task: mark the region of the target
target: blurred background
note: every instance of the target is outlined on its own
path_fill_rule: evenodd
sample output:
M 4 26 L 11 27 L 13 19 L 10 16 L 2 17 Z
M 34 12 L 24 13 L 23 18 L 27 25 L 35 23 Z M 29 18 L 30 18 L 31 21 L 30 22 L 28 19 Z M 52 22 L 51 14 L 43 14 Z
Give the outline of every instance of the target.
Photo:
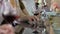
M 60 0 L 0 0 L 0 34 L 60 34 Z

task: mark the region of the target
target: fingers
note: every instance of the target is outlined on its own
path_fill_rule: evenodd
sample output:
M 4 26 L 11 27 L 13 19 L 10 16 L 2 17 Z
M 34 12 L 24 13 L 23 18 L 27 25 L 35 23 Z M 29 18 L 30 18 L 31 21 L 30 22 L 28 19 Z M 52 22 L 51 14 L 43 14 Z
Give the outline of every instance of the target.
M 30 19 L 31 21 L 35 21 L 36 20 L 33 15 L 32 17 L 31 15 Z
M 39 17 L 35 16 L 31 16 L 33 17 L 30 17 L 30 21 L 39 21 Z
M 37 22 L 35 21 L 39 21 L 39 18 L 36 16 L 31 16 L 29 19 L 29 23 L 32 24 Z
M 33 17 L 37 20 L 35 21 L 37 21 L 41 20 L 36 16 Z

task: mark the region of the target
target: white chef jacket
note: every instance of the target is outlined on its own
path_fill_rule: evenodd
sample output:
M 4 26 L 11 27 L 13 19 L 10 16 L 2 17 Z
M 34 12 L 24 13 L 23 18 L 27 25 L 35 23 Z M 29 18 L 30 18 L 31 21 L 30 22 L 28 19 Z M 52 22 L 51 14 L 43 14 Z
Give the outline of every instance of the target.
M 4 18 L 3 19 L 2 13 L 5 15 L 9 15 L 11 12 L 11 15 L 17 15 L 17 12 L 15 8 L 13 8 L 9 2 L 10 1 L 6 1 L 4 0 L 2 5 L 0 7 L 0 24 L 2 22 Z

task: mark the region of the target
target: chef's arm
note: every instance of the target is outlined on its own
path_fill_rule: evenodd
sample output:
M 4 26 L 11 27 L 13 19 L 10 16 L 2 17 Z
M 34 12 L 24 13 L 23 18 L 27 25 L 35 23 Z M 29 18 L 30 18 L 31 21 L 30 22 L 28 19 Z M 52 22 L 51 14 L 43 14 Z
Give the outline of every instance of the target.
M 20 7 L 22 11 L 24 14 L 25 15 L 29 16 L 29 14 L 24 5 L 22 1 L 20 0 L 19 1 Z

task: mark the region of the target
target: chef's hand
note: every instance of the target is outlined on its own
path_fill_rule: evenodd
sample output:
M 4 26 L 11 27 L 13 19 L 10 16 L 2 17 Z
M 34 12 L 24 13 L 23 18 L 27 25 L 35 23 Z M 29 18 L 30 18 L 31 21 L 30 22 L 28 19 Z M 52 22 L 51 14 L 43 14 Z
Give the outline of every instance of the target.
M 36 16 L 31 16 L 27 19 L 30 21 L 28 22 L 32 24 L 32 22 L 39 21 L 39 18 Z
M 39 20 L 40 19 L 36 16 L 26 16 L 19 19 L 23 22 L 20 22 L 21 25 L 25 27 L 31 27 L 28 25 L 33 25 L 31 24 L 36 23 L 34 22 Z

